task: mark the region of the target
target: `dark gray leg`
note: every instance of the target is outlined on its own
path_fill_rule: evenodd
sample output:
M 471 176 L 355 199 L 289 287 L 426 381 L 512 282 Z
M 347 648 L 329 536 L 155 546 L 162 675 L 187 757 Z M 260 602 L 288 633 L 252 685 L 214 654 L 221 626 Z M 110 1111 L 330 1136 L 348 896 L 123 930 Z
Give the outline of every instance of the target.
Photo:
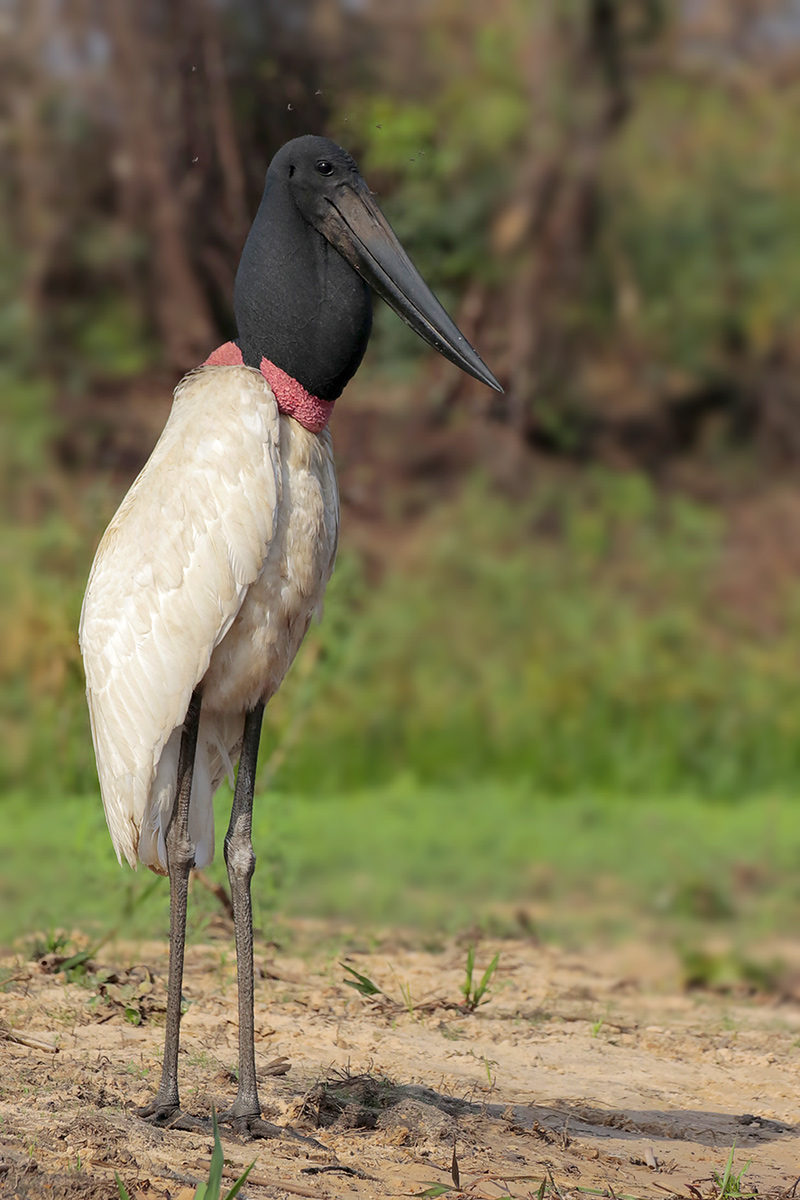
M 256 1079 L 254 1040 L 254 979 L 251 886 L 256 860 L 252 844 L 252 815 L 256 768 L 265 703 L 259 702 L 245 717 L 242 746 L 230 822 L 224 845 L 234 916 L 237 962 L 239 1029 L 239 1076 L 237 1097 L 230 1109 L 220 1115 L 220 1121 L 230 1124 L 237 1133 L 258 1137 L 291 1137 L 320 1149 L 319 1143 L 290 1129 L 283 1129 L 262 1119 Z
M 234 916 L 237 962 L 239 1029 L 239 1069 L 238 1092 L 233 1105 L 221 1118 L 233 1125 L 237 1132 L 279 1137 L 284 1131 L 261 1120 L 261 1112 L 257 1089 L 254 1043 L 254 982 L 251 883 L 256 861 L 251 839 L 254 786 L 264 706 L 260 701 L 245 717 L 242 748 L 229 827 L 224 841 L 224 852 L 229 878 Z
M 254 1030 L 253 934 L 250 883 L 256 863 L 251 841 L 253 794 L 264 703 L 259 703 L 253 711 L 246 713 L 242 749 L 229 828 L 225 840 L 225 856 L 231 888 L 236 937 L 240 1032 L 239 1037 L 239 1090 L 233 1106 L 219 1118 L 230 1123 L 237 1133 L 266 1137 L 293 1137 L 316 1147 L 320 1144 L 289 1129 L 282 1129 L 261 1119 L 255 1071 Z M 166 838 L 170 888 L 170 953 L 165 1048 L 161 1082 L 155 1099 L 139 1113 L 156 1123 L 178 1129 L 209 1131 L 209 1123 L 183 1113 L 180 1108 L 177 1075 L 188 883 L 196 852 L 188 834 L 188 814 L 201 704 L 197 691 L 192 697 L 181 742 L 176 800 Z
M 139 1111 L 139 1115 L 150 1118 L 156 1123 L 181 1128 L 204 1128 L 203 1124 L 181 1113 L 177 1077 L 181 1008 L 181 1001 L 189 875 L 194 864 L 195 848 L 189 837 L 188 822 L 192 782 L 201 708 L 201 695 L 196 691 L 192 696 L 184 725 L 180 746 L 175 803 L 166 836 L 167 861 L 170 883 L 170 933 L 168 990 L 164 1057 L 160 1085 L 156 1096 L 152 1102 Z

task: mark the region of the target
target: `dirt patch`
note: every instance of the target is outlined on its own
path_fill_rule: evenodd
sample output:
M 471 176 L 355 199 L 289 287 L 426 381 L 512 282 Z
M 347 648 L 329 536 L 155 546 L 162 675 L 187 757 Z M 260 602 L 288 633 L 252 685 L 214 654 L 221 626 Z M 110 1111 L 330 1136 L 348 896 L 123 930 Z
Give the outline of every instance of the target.
M 434 1183 L 451 1184 L 454 1145 L 461 1186 L 475 1196 L 534 1196 L 546 1178 L 564 1195 L 583 1187 L 647 1196 L 713 1194 L 712 1171 L 722 1171 L 735 1138 L 737 1168 L 753 1160 L 743 1182 L 762 1193 L 785 1194 L 800 1174 L 800 1005 L 793 999 L 743 999 L 680 990 L 671 956 L 645 943 L 583 955 L 515 940 L 479 946 L 478 966 L 482 971 L 497 950 L 501 959 L 486 1002 L 471 1014 L 458 1007 L 466 954 L 456 943 L 434 953 L 410 950 L 389 939 L 370 951 L 350 947 L 334 955 L 328 951 L 261 957 L 256 1002 L 257 1056 L 265 1116 L 318 1142 L 223 1140 L 230 1172 L 257 1161 L 243 1195 L 339 1197 L 399 1196 L 423 1192 Z M 116 1197 L 115 1170 L 134 1195 L 174 1198 L 206 1174 L 212 1140 L 205 1135 L 154 1129 L 131 1111 L 151 1097 L 159 1077 L 166 964 L 165 945 L 117 945 L 80 980 L 10 955 L 1 960 L 0 1013 L 7 1025 L 0 1032 L 0 1195 L 27 1197 Z M 221 941 L 188 950 L 181 1060 L 182 1101 L 198 1116 L 226 1108 L 234 1096 L 237 1035 L 235 977 L 230 945 Z M 384 993 L 368 999 L 349 986 L 339 959 L 380 986 Z

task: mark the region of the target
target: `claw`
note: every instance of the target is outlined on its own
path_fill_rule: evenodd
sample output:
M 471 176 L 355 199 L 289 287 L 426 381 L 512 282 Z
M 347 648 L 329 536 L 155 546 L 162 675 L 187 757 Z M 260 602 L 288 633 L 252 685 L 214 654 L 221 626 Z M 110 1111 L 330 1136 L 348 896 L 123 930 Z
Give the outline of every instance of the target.
M 248 1115 L 236 1114 L 232 1109 L 219 1114 L 218 1120 L 220 1124 L 227 1124 L 238 1136 L 267 1139 L 274 1138 L 297 1140 L 312 1148 L 319 1149 L 326 1149 L 322 1144 L 310 1137 L 301 1134 L 291 1128 L 278 1126 L 264 1120 L 257 1114 Z
M 194 1117 L 183 1112 L 178 1105 L 170 1103 L 161 1103 L 156 1098 L 147 1105 L 135 1110 L 136 1114 L 149 1123 L 159 1128 L 167 1128 L 187 1131 L 211 1132 L 211 1125 L 209 1121 Z
M 258 1113 L 240 1114 L 232 1108 L 218 1115 L 219 1126 L 227 1125 L 239 1137 L 270 1139 L 289 1139 L 299 1141 L 313 1149 L 326 1149 L 321 1143 L 292 1129 L 278 1126 L 262 1119 Z M 209 1120 L 193 1116 L 182 1111 L 178 1104 L 159 1101 L 156 1096 L 149 1104 L 134 1110 L 137 1115 L 157 1128 L 206 1133 L 212 1133 L 212 1124 Z

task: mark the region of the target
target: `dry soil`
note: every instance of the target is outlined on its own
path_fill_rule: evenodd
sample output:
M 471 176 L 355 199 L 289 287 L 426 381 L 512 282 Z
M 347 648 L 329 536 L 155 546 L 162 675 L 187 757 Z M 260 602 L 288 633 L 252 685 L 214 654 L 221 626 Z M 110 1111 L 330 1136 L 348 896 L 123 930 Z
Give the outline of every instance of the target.
M 431 953 L 407 948 L 397 934 L 360 947 L 336 931 L 315 930 L 317 949 L 299 954 L 303 931 L 297 927 L 293 953 L 270 947 L 257 956 L 256 1048 L 264 1115 L 310 1140 L 245 1141 L 227 1134 L 223 1141 L 230 1180 L 256 1159 L 242 1196 L 389 1197 L 422 1194 L 435 1183 L 451 1186 L 454 1147 L 461 1189 L 473 1197 L 536 1196 L 543 1178 L 553 1195 L 664 1196 L 701 1197 L 715 1194 L 713 1172 L 722 1172 L 735 1139 L 736 1172 L 750 1159 L 742 1189 L 788 1196 L 800 1173 L 800 1004 L 792 996 L 750 997 L 684 991 L 670 953 L 643 940 L 589 953 L 570 952 L 524 940 L 479 943 L 477 964 L 482 971 L 497 950 L 501 957 L 487 999 L 473 1014 L 458 1007 L 467 951 L 457 942 Z M 53 956 L 40 963 L 9 953 L 0 960 L 0 1122 L 0 1195 L 27 1197 L 116 1197 L 115 1170 L 134 1197 L 186 1199 L 208 1170 L 211 1136 L 150 1127 L 133 1110 L 152 1095 L 159 1073 L 167 960 L 165 944 L 117 944 L 100 952 L 85 978 L 68 980 Z M 220 939 L 188 949 L 180 1063 L 183 1107 L 201 1117 L 225 1108 L 235 1093 L 237 1030 L 235 973 L 229 941 Z M 347 985 L 341 961 L 380 984 L 386 994 L 367 999 Z

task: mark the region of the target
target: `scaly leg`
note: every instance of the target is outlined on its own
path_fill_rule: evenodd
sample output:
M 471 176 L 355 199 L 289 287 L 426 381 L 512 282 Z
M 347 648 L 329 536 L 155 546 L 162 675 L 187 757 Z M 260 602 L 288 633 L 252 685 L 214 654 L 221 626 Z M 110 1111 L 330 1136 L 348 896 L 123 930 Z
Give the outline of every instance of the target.
M 151 1119 L 154 1124 L 186 1129 L 205 1128 L 205 1124 L 181 1112 L 177 1077 L 186 922 L 189 876 L 194 863 L 195 848 L 189 837 L 188 821 L 194 764 L 200 718 L 201 696 L 196 690 L 192 696 L 184 724 L 180 747 L 175 801 L 166 836 L 167 863 L 170 882 L 170 933 L 168 989 L 164 1056 L 160 1086 L 154 1100 L 139 1111 L 139 1115 Z
M 260 701 L 245 717 L 242 747 L 229 828 L 225 837 L 224 850 L 230 885 L 234 916 L 237 963 L 239 1025 L 239 1075 L 237 1096 L 231 1108 L 221 1115 L 220 1119 L 230 1123 L 238 1133 L 264 1137 L 291 1135 L 292 1131 L 287 1131 L 262 1120 L 257 1088 L 254 1042 L 254 981 L 251 883 L 256 861 L 251 838 L 254 785 L 264 706 Z

